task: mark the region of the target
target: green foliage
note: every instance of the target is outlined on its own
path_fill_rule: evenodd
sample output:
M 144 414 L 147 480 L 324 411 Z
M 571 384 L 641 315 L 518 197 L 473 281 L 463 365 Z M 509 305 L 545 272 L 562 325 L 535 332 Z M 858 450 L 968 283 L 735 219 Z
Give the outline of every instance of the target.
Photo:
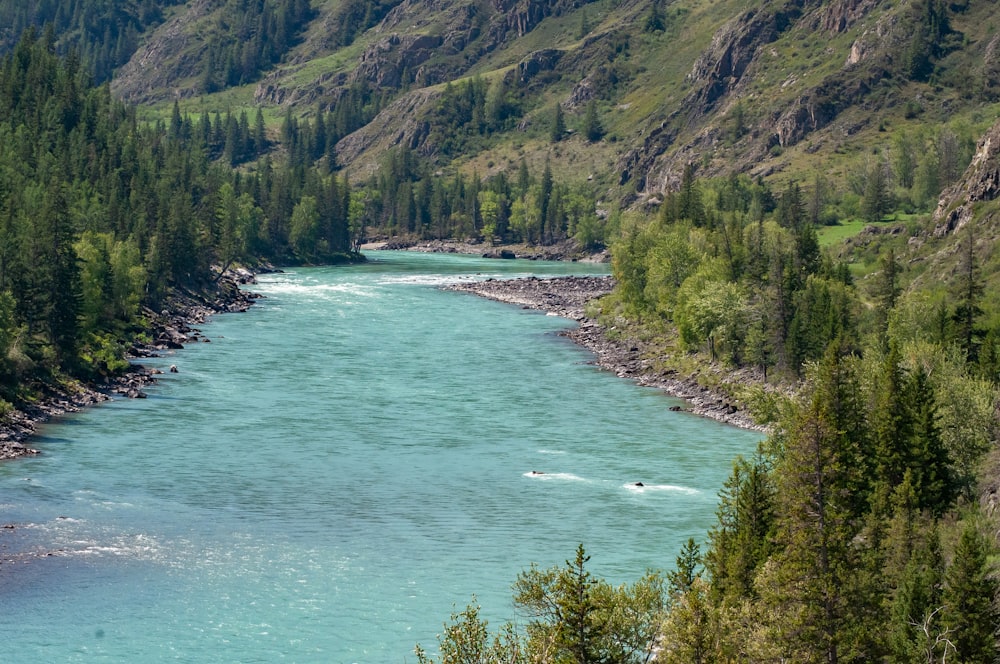
M 204 61 L 201 85 L 203 92 L 212 93 L 225 86 L 241 85 L 256 79 L 260 72 L 277 63 L 297 38 L 299 32 L 314 15 L 309 0 L 227 0 L 215 17 L 215 29 L 208 43 L 208 52 Z
M 952 463 L 940 434 L 935 396 L 926 371 L 919 365 L 908 375 L 903 373 L 898 352 L 893 346 L 886 358 L 872 416 L 876 463 L 875 470 L 876 481 L 885 483 L 887 487 L 898 487 L 907 476 L 917 509 L 926 509 L 938 516 L 951 506 L 958 493 L 958 486 L 952 468 Z
M 612 661 L 625 663 L 646 661 L 656 642 L 665 596 L 662 580 L 655 574 L 648 574 L 631 586 L 612 587 L 602 580 L 593 578 L 585 568 L 589 558 L 580 544 L 575 558 L 564 566 L 542 570 L 534 566 L 520 575 L 514 585 L 514 605 L 529 617 L 527 627 L 527 648 L 533 661 L 569 662 L 583 664 Z
M 123 339 L 135 332 L 141 305 L 157 306 L 171 287 L 197 288 L 210 286 L 213 264 L 224 270 L 236 261 L 294 256 L 320 260 L 350 250 L 346 180 L 327 173 L 328 153 L 318 161 L 322 167 L 307 168 L 288 160 L 277 166 L 265 158 L 257 169 L 236 173 L 228 165 L 263 147 L 266 140 L 259 115 L 252 131 L 246 113 L 193 120 L 175 106 L 169 124 L 141 125 L 133 109 L 112 100 L 107 87 L 92 88 L 78 58 L 59 59 L 50 41 L 40 40 L 30 31 L 0 63 L 0 293 L 4 293 L 0 316 L 0 379 L 8 396 L 35 373 L 108 374 L 125 368 Z M 299 129 L 299 145 L 316 146 L 319 121 Z M 229 163 L 212 162 L 215 155 Z
M 582 184 L 572 186 L 555 182 L 550 168 L 544 168 L 540 179 L 533 177 L 526 165 L 521 166 L 517 183 L 511 183 L 503 172 L 482 181 L 474 174 L 470 177 L 458 174 L 448 176 L 430 170 L 429 164 L 404 145 L 386 154 L 377 173 L 369 182 L 363 215 L 373 231 L 423 238 L 482 238 L 499 242 L 520 242 L 549 245 L 572 237 L 582 246 L 598 248 L 607 241 L 607 226 L 597 215 L 597 205 L 592 188 Z
M 672 598 L 676 598 L 690 591 L 696 581 L 701 575 L 699 571 L 702 561 L 700 546 L 690 537 L 683 547 L 676 560 L 676 569 L 667 575 L 669 593 Z
M 860 553 L 851 543 L 860 531 L 867 481 L 861 459 L 866 443 L 855 365 L 838 345 L 831 345 L 816 371 L 799 415 L 790 423 L 783 456 L 777 469 L 778 491 L 777 549 L 771 586 L 762 591 L 762 600 L 784 624 L 777 645 L 795 661 L 835 661 L 855 645 L 849 641 L 854 622 L 864 617 L 861 610 L 865 603 L 855 582 L 862 564 Z
M 882 221 L 883 217 L 893 208 L 892 203 L 889 197 L 889 188 L 886 164 L 877 161 L 869 169 L 866 175 L 866 181 L 862 201 L 861 214 L 864 219 L 870 223 Z
M 740 349 L 747 332 L 748 306 L 746 296 L 738 284 L 715 278 L 721 273 L 714 263 L 704 263 L 702 269 L 686 279 L 678 291 L 674 318 L 681 338 L 687 346 L 695 347 L 707 341 L 710 357 L 715 360 L 720 349 L 724 352 L 727 360 L 735 364 L 740 363 Z
M 497 192 L 489 190 L 481 190 L 478 195 L 480 208 L 479 212 L 483 222 L 483 235 L 487 242 L 492 243 L 497 231 L 500 212 L 500 198 Z
M 445 631 L 439 638 L 440 664 L 526 664 L 530 661 L 511 623 L 506 624 L 499 633 L 491 638 L 487 621 L 479 617 L 480 607 L 474 603 L 461 612 L 452 614 L 450 624 L 445 623 Z M 417 660 L 420 664 L 432 664 L 434 661 L 418 644 L 415 649 Z
M 581 129 L 582 135 L 591 143 L 596 142 L 602 139 L 605 132 L 599 117 L 595 100 L 591 100 L 587 105 Z
M 662 7 L 658 1 L 654 1 L 649 4 L 649 10 L 643 25 L 644 32 L 661 32 L 665 29 L 666 25 Z
M 293 247 L 299 254 L 304 256 L 315 245 L 319 235 L 319 213 L 315 197 L 305 195 L 295 206 L 290 221 L 290 234 L 289 239 Z
M 811 371 L 800 401 L 764 447 L 768 452 L 750 462 L 739 460 L 720 495 L 720 506 L 705 558 L 709 581 L 685 583 L 665 620 L 663 661 L 789 660 L 806 662 L 883 661 L 994 661 L 997 587 L 988 567 L 990 550 L 971 516 L 957 526 L 963 532 L 949 566 L 942 551 L 940 530 L 958 539 L 954 518 L 947 517 L 960 488 L 956 450 L 966 444 L 943 434 L 952 422 L 952 399 L 967 403 L 972 423 L 958 435 L 995 436 L 990 414 L 996 402 L 996 388 L 970 381 L 964 359 L 925 349 L 898 353 L 893 342 L 888 354 L 862 358 L 848 352 L 843 344 L 833 344 Z M 953 385 L 955 393 L 983 391 L 981 406 L 952 395 L 943 385 Z M 981 459 L 983 446 L 961 452 Z
M 561 104 L 557 102 L 555 106 L 550 133 L 550 138 L 553 143 L 558 142 L 562 140 L 566 132 L 565 117 Z
M 491 135 L 510 129 L 520 116 L 521 111 L 513 90 L 505 76 L 497 76 L 489 82 L 477 75 L 454 84 L 447 83 L 429 120 L 429 139 L 444 155 L 455 156 L 484 146 Z
M 11 51 L 27 30 L 51 30 L 50 37 L 57 52 L 64 54 L 74 53 L 93 74 L 98 83 L 109 80 L 115 68 L 127 62 L 138 46 L 141 36 L 161 23 L 164 17 L 163 10 L 180 3 L 180 0 L 141 0 L 130 2 L 107 2 L 103 0 L 88 0 L 69 3 L 52 1 L 24 2 L 17 0 L 2 0 L 0 7 L 0 52 Z
M 374 26 L 394 7 L 399 4 L 401 0 L 349 0 L 338 4 L 330 18 L 326 23 L 329 31 L 325 38 L 327 45 L 330 49 L 348 46 L 364 31 Z
M 670 611 L 664 623 L 662 637 L 663 645 L 655 660 L 662 664 L 702 664 L 717 660 L 717 647 L 716 636 L 720 634 L 718 615 L 708 598 L 708 586 L 702 578 L 696 577 L 692 582 L 688 590 L 674 598 Z
M 888 639 L 889 661 L 902 663 L 918 661 L 939 661 L 942 657 L 946 659 L 953 649 L 947 637 L 949 631 L 942 625 L 942 587 L 944 567 L 938 531 L 934 526 L 920 528 L 914 504 L 904 499 L 897 499 L 897 508 L 890 527 L 894 529 L 890 542 L 900 548 L 895 553 L 896 563 L 902 565 L 901 569 L 892 571 L 898 576 L 895 592 L 891 601 Z M 905 496 L 910 486 L 905 482 L 896 489 L 895 496 Z
M 16 302 L 12 294 L 8 291 L 0 291 L 0 394 L 9 395 L 15 386 L 17 378 L 17 359 L 19 342 L 23 339 L 25 329 L 18 323 L 15 310 Z
M 940 0 L 915 0 L 910 6 L 907 18 L 912 23 L 912 35 L 901 58 L 903 73 L 914 80 L 927 80 L 933 72 L 935 63 L 950 47 L 947 38 L 951 32 L 945 3 Z
M 112 329 L 118 321 L 127 325 L 137 316 L 146 285 L 146 275 L 137 244 L 130 240 L 115 240 L 113 234 L 85 231 L 73 246 L 80 262 L 83 296 L 80 324 L 84 332 L 95 332 L 102 329 Z
M 720 492 L 716 526 L 710 532 L 710 546 L 705 558 L 706 568 L 710 575 L 712 593 L 718 604 L 735 605 L 756 595 L 754 581 L 760 568 L 773 550 L 775 522 L 775 490 L 770 465 L 763 456 L 759 455 L 749 461 L 741 457 L 734 462 L 732 473 Z
M 797 185 L 790 185 L 777 201 L 765 184 L 736 177 L 706 185 L 697 181 L 688 165 L 680 189 L 666 199 L 659 220 L 626 229 L 612 251 L 612 266 L 621 302 L 638 316 L 655 315 L 675 324 L 682 343 L 691 350 L 704 346 L 712 358 L 720 357 L 734 366 L 756 365 L 766 373 L 773 365 L 797 375 L 806 362 L 818 359 L 832 340 L 856 333 L 858 300 L 845 269 L 822 258 L 813 224 L 809 220 L 805 196 Z
M 964 528 L 953 561 L 947 572 L 943 600 L 946 606 L 945 623 L 953 632 L 951 638 L 958 661 L 973 664 L 985 664 L 996 661 L 998 654 L 996 628 L 1000 615 L 997 609 L 998 583 L 989 573 L 988 558 L 991 548 L 975 522 L 969 519 Z

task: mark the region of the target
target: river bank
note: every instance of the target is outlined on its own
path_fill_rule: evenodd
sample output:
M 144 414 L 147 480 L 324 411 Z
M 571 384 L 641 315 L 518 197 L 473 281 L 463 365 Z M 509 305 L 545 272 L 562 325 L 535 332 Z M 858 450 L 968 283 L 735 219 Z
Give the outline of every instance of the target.
M 613 276 L 600 277 L 578 277 L 536 278 L 467 282 L 447 286 L 448 290 L 463 292 L 568 318 L 579 322 L 579 327 L 560 333 L 594 354 L 597 366 L 642 385 L 658 389 L 673 397 L 685 400 L 688 405 L 674 408 L 746 429 L 764 431 L 765 427 L 757 424 L 750 415 L 728 396 L 701 384 L 697 374 L 684 375 L 674 369 L 659 369 L 655 356 L 658 350 L 642 340 L 607 327 L 587 313 L 587 303 L 611 292 L 614 286 Z M 749 376 L 730 374 L 729 381 L 752 380 Z
M 137 361 L 145 357 L 155 357 L 182 348 L 187 344 L 209 342 L 197 326 L 204 324 L 210 317 L 218 313 L 247 311 L 257 296 L 242 289 L 241 285 L 254 282 L 254 274 L 247 270 L 229 271 L 208 291 L 179 290 L 169 295 L 161 312 L 144 309 L 142 313 L 148 324 L 150 343 L 133 345 L 127 352 L 127 359 L 135 360 L 126 372 L 106 378 L 103 382 L 88 383 L 78 380 L 67 380 L 59 384 L 37 385 L 38 398 L 32 403 L 20 405 L 0 419 L 0 461 L 39 453 L 26 443 L 35 434 L 38 426 L 53 419 L 118 397 L 145 398 L 144 388 L 155 382 L 159 371 L 149 369 Z
M 494 245 L 480 241 L 476 242 L 453 240 L 427 240 L 413 241 L 394 238 L 385 241 L 373 241 L 361 246 L 362 250 L 376 251 L 383 250 L 401 250 L 428 253 L 450 253 L 476 255 L 484 258 L 571 261 L 602 263 L 610 261 L 610 254 L 607 249 L 595 252 L 583 251 L 574 240 L 566 240 L 549 245 L 540 245 L 521 243 Z

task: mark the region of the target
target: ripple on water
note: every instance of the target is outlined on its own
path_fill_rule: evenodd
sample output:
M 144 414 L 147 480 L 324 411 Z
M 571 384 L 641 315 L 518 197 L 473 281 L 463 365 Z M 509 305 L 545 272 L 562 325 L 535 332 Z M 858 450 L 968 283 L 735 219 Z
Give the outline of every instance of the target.
M 151 399 L 113 404 L 75 416 L 71 427 L 52 425 L 42 457 L 0 468 L 0 494 L 19 523 L 34 524 L 3 540 L 72 553 L 24 565 L 46 569 L 11 585 L 5 563 L 0 625 L 5 625 L 5 651 L 23 654 L 25 661 L 153 661 L 163 657 L 186 661 L 404 662 L 416 642 L 432 647 L 444 621 L 476 596 L 492 624 L 511 618 L 510 586 L 524 567 L 562 565 L 581 541 L 588 549 L 591 571 L 616 583 L 634 580 L 646 567 L 667 567 L 687 537 L 702 539 L 714 516 L 715 497 L 737 453 L 752 452 L 758 436 L 667 409 L 665 399 L 588 365 L 591 356 L 551 335 L 571 324 L 435 288 L 445 282 L 505 274 L 607 271 L 602 266 L 489 262 L 465 257 L 381 254 L 377 263 L 349 268 L 301 269 L 260 277 L 265 300 L 241 316 L 217 316 L 204 332 L 225 343 L 199 344 L 162 360 L 182 369 L 150 390 Z

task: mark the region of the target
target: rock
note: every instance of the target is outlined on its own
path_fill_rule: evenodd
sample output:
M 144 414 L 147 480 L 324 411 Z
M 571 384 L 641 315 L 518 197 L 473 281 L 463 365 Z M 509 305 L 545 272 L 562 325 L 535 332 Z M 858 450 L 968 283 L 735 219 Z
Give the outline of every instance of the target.
M 935 223 L 934 236 L 940 237 L 961 229 L 973 216 L 973 208 L 976 203 L 994 200 L 1000 195 L 1000 120 L 998 120 L 982 138 L 973 159 L 962 178 L 943 192 L 933 218 Z
M 876 4 L 876 0 L 833 0 L 824 7 L 820 19 L 820 26 L 824 31 L 832 33 L 842 33 L 866 15 Z

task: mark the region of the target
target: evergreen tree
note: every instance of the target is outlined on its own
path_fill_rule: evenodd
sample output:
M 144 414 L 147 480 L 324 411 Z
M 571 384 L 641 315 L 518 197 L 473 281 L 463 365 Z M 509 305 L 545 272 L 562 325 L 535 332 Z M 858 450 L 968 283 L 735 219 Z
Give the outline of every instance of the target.
M 561 141 L 565 134 L 566 130 L 564 114 L 561 104 L 557 102 L 554 113 L 550 134 L 550 138 L 552 142 L 557 142 Z
M 840 346 L 831 344 L 813 379 L 804 405 L 789 427 L 783 458 L 776 470 L 779 493 L 778 542 L 780 549 L 773 559 L 773 581 L 762 590 L 762 597 L 780 626 L 777 646 L 786 657 L 803 662 L 836 662 L 856 649 L 855 636 L 868 628 L 855 624 L 864 617 L 855 613 L 861 590 L 857 587 L 856 570 L 861 567 L 860 553 L 853 540 L 860 531 L 865 492 L 858 489 L 866 484 L 859 458 L 863 449 L 860 395 L 853 367 Z
M 701 557 L 700 548 L 693 538 L 689 538 L 683 547 L 676 560 L 676 569 L 668 574 L 668 579 L 670 595 L 676 597 L 690 591 L 695 581 L 700 575 L 698 568 L 701 564 Z
M 739 457 L 733 465 L 733 470 L 722 489 L 717 514 L 717 524 L 710 532 L 710 546 L 705 558 L 705 565 L 710 574 L 713 597 L 721 603 L 735 604 L 756 595 L 754 580 L 760 567 L 772 553 L 775 520 L 774 507 L 774 488 L 767 463 L 759 454 L 751 462 Z
M 941 516 L 950 508 L 958 496 L 960 488 L 949 453 L 942 439 L 937 419 L 937 403 L 928 374 L 919 364 L 909 375 L 906 387 L 906 410 L 911 421 L 912 439 L 910 446 L 913 459 L 911 464 L 916 480 L 915 485 L 919 507 L 936 516 Z
M 891 208 L 889 184 L 885 164 L 878 160 L 868 169 L 862 202 L 862 208 L 861 213 L 864 220 L 870 223 L 881 222 Z
M 596 142 L 602 139 L 604 134 L 604 129 L 598 116 L 595 100 L 591 100 L 587 105 L 583 122 L 582 129 L 583 134 L 589 142 Z
M 1000 616 L 996 607 L 998 587 L 997 582 L 989 573 L 988 561 L 989 545 L 974 523 L 970 520 L 965 525 L 952 562 L 947 571 L 944 594 L 945 614 L 945 623 L 954 632 L 949 635 L 956 651 L 957 661 L 967 664 L 991 664 L 996 661 L 998 654 L 996 630 Z
M 697 226 L 704 226 L 706 219 L 705 209 L 701 187 L 697 181 L 693 164 L 689 162 L 685 165 L 679 190 L 668 197 L 663 207 L 663 220 L 670 222 L 685 220 L 690 222 Z
M 895 309 L 896 303 L 901 293 L 899 282 L 901 268 L 893 248 L 889 248 L 879 259 L 879 270 L 873 293 L 876 302 L 875 311 L 877 328 L 881 344 L 887 349 L 889 338 L 889 323 L 891 312 Z
M 951 644 L 949 639 L 948 628 L 942 624 L 942 602 L 941 589 L 943 578 L 943 564 L 937 530 L 932 526 L 924 535 L 906 563 L 891 602 L 888 641 L 890 663 L 905 664 L 919 661 L 928 662 L 947 661 Z
M 967 361 L 974 364 L 977 360 L 980 342 L 979 338 L 980 332 L 977 322 L 982 313 L 980 306 L 983 290 L 975 248 L 975 238 L 970 224 L 962 235 L 960 247 L 960 260 L 958 272 L 958 279 L 953 288 L 957 302 L 952 318 L 954 338 L 959 347 L 963 352 Z

